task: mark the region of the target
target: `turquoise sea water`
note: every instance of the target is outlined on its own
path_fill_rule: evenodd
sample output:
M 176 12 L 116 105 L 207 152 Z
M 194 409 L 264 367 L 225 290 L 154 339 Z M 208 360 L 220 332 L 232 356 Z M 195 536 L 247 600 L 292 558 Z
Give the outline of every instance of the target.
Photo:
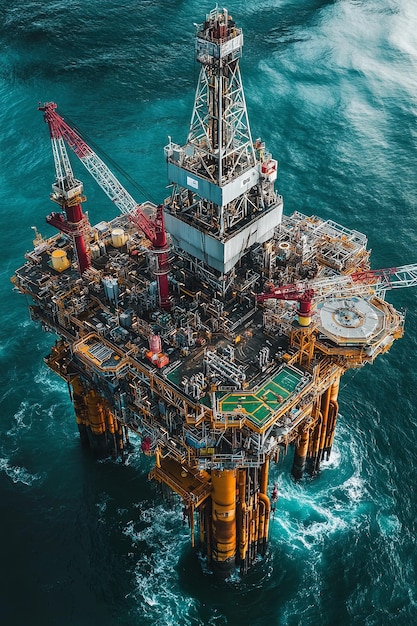
M 208 573 L 192 553 L 179 506 L 163 502 L 157 490 L 147 481 L 148 463 L 136 449 L 126 465 L 97 462 L 81 449 L 66 384 L 46 369 L 42 359 L 55 339 L 30 322 L 24 298 L 13 292 L 9 279 L 31 245 L 34 224 L 44 235 L 51 233 L 43 218 L 51 209 L 49 194 L 54 174 L 47 129 L 37 108 L 38 101 L 56 101 L 62 111 L 137 181 L 150 198 L 160 201 L 168 194 L 163 149 L 169 135 L 180 143 L 186 140 L 198 70 L 193 59 L 193 22 L 201 22 L 213 5 L 192 0 L 1 1 L 0 6 L 1 43 L 0 66 L 0 214 L 0 322 L 0 625 L 115 626 L 169 625 L 254 626 L 417 625 L 416 473 L 417 469 L 417 290 L 409 289 L 389 293 L 387 300 L 407 309 L 406 336 L 372 366 L 344 376 L 340 398 L 341 415 L 332 456 L 317 478 L 294 484 L 289 475 L 291 457 L 271 469 L 271 480 L 277 480 L 281 497 L 271 527 L 269 555 L 246 576 L 221 583 Z M 246 0 L 231 0 L 226 7 L 244 30 L 245 44 L 241 66 L 253 137 L 261 136 L 280 164 L 278 187 L 284 198 L 286 213 L 296 210 L 330 219 L 368 234 L 374 268 L 417 262 L 416 153 L 417 129 L 417 6 L 414 0 Z M 73 167 L 85 185 L 91 222 L 113 217 L 115 209 L 77 162 Z M 143 199 L 139 190 L 130 189 L 138 201 Z

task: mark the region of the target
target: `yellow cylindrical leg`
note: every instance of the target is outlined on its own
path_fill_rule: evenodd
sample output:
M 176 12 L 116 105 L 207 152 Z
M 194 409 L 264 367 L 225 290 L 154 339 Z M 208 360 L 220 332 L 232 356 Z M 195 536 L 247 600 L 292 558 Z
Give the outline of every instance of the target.
M 309 432 L 310 431 L 306 430 L 301 433 L 299 443 L 295 451 L 293 464 L 292 469 L 292 474 L 297 480 L 302 478 L 305 468 L 306 460 L 309 444 Z
M 234 470 L 213 470 L 212 475 L 212 558 L 213 568 L 218 575 L 226 577 L 231 573 L 235 565 L 236 547 L 236 475 Z

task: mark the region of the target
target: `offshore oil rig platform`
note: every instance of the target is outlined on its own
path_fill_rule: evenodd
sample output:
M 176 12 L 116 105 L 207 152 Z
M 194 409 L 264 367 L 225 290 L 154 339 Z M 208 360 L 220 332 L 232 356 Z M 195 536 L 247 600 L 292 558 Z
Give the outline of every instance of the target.
M 283 201 L 274 188 L 278 166 L 261 139 L 252 139 L 239 68 L 244 36 L 226 9 L 214 8 L 196 29 L 196 58 L 201 67 L 188 136 L 184 146 L 170 140 L 165 151 L 171 194 L 159 206 L 149 201 L 138 204 L 76 130 L 58 114 L 54 102 L 39 106 L 50 132 L 55 169 L 51 198 L 58 206 L 46 219 L 59 233 L 45 239 L 37 232 L 33 249 L 11 279 L 18 291 L 28 295 L 31 318 L 59 337 L 45 363 L 68 383 L 81 439 L 100 456 L 124 457 L 131 430 L 141 436 L 141 451 L 156 458 L 150 476 L 180 496 L 189 522 L 193 546 L 196 539 L 214 572 L 225 578 L 238 566 L 243 574 L 267 547 L 270 512 L 276 507 L 277 490 L 268 484 L 269 463 L 294 448 L 293 477 L 317 474 L 322 460 L 330 455 L 338 413 L 339 378 L 349 369 L 371 363 L 403 335 L 404 316 L 384 300 L 387 289 L 417 285 L 417 265 L 371 271 L 366 236 L 332 221 L 301 214 L 283 215 Z M 91 225 L 83 209 L 83 185 L 74 176 L 66 149 L 70 148 L 121 212 L 112 220 Z

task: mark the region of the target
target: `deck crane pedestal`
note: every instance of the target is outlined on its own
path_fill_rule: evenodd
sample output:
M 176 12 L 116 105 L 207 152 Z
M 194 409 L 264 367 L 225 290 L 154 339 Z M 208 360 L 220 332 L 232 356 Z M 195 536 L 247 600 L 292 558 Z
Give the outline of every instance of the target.
M 53 212 L 45 219 L 48 223 L 73 238 L 80 275 L 91 265 L 87 246 L 89 225 L 87 216 L 82 211 L 81 203 L 86 199 L 83 193 L 83 184 L 75 178 L 68 156 L 59 123 L 59 118 L 55 114 L 47 117 L 49 127 L 56 175 L 56 179 L 52 186 L 51 200 L 57 203 L 66 214 L 66 220 L 62 213 Z M 38 106 L 41 110 L 45 111 L 45 116 L 47 116 L 47 107 Z M 48 105 L 51 110 L 56 105 Z

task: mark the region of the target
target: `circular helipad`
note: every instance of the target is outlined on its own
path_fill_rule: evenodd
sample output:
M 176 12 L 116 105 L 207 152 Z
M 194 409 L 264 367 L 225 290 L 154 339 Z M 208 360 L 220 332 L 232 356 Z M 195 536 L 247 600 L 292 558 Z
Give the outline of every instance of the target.
M 320 317 L 319 330 L 335 342 L 352 344 L 359 343 L 366 343 L 374 334 L 380 330 L 383 319 L 383 313 L 363 299 L 355 297 L 350 299 L 342 298 L 336 298 L 323 302 L 318 306 L 318 310 Z

